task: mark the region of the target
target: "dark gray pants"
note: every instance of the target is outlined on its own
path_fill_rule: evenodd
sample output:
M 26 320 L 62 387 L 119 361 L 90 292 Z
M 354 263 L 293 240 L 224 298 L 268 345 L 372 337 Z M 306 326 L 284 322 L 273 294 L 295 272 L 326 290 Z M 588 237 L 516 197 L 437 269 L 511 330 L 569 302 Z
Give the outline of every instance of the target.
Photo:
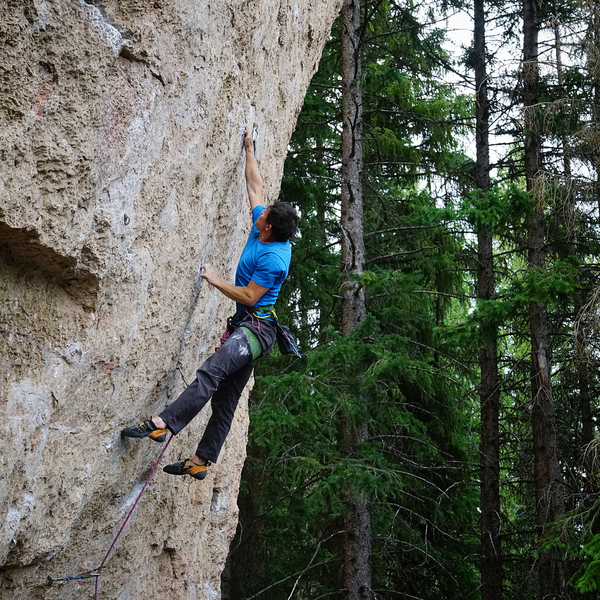
M 197 455 L 212 462 L 216 461 L 230 428 L 239 399 L 253 371 L 251 348 L 244 332 L 238 327 L 217 352 L 210 356 L 196 372 L 196 379 L 186 388 L 182 394 L 159 415 L 165 422 L 172 433 L 176 435 L 194 418 L 212 397 L 212 415 L 196 451 Z

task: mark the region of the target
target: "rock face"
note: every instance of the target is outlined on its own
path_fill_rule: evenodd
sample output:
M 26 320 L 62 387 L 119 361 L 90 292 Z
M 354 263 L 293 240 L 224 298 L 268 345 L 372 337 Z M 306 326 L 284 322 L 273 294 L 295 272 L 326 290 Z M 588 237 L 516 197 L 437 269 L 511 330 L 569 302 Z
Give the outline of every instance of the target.
M 94 597 L 94 579 L 45 586 L 47 576 L 71 576 L 98 567 L 159 455 L 161 446 L 148 440 L 120 440 L 120 429 L 160 410 L 184 388 L 176 367 L 179 360 L 188 378 L 213 348 L 234 305 L 198 278 L 198 265 L 208 261 L 230 280 L 250 226 L 243 172 L 242 124 L 257 122 L 260 135 L 257 154 L 269 202 L 276 199 L 286 150 L 303 98 L 341 0 L 104 0 L 4 0 L 0 5 L 0 364 L 0 599 Z M 156 598 L 216 600 L 220 595 L 220 576 L 237 520 L 236 499 L 246 443 L 247 399 L 243 398 L 220 460 L 203 483 L 156 473 L 103 571 L 98 598 Z M 169 445 L 165 459 L 170 462 L 193 451 L 209 415 L 207 409 Z

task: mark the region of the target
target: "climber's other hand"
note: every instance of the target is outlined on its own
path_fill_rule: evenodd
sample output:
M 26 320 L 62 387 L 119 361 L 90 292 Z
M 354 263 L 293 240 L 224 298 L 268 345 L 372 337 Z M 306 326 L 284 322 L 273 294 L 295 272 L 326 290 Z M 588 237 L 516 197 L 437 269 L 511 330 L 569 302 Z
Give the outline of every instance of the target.
M 207 263 L 200 266 L 201 271 L 200 276 L 208 282 L 209 284 L 214 285 L 221 280 L 220 275 L 210 264 Z

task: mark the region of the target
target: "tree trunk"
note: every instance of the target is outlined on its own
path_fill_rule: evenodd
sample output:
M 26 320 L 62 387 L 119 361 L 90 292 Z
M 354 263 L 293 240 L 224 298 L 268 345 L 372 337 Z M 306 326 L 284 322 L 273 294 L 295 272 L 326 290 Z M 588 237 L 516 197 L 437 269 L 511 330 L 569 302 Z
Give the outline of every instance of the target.
M 361 175 L 362 171 L 362 135 L 363 123 L 361 87 L 361 58 L 360 45 L 361 11 L 360 0 L 345 0 L 342 10 L 342 115 L 343 122 L 342 139 L 341 235 L 342 241 L 342 272 L 347 275 L 343 290 L 342 333 L 347 335 L 356 329 L 366 313 L 364 291 L 355 278 L 363 274 L 364 263 L 363 206 Z
M 581 336 L 577 341 L 578 354 L 577 359 L 580 390 L 580 407 L 582 423 L 582 441 L 584 445 L 590 443 L 596 435 L 596 428 L 589 387 L 590 367 L 585 338 L 585 319 L 582 314 L 583 302 L 579 292 L 579 301 L 576 305 L 577 317 L 580 321 L 577 326 L 577 334 Z M 598 70 L 598 56 L 600 49 L 600 5 L 596 2 L 591 5 L 592 14 L 589 20 L 589 26 L 588 35 L 591 42 L 588 48 L 588 64 L 593 77 L 593 82 L 594 99 L 592 107 L 592 121 L 596 124 L 600 122 L 600 76 Z M 596 170 L 595 181 L 595 192 L 598 211 L 600 215 L 600 155 L 596 149 L 593 162 Z M 595 225 L 600 227 L 600 221 Z
M 592 410 L 588 384 L 589 371 L 587 353 L 586 356 L 580 356 L 578 362 L 578 368 L 580 375 L 580 387 L 582 383 L 582 377 L 585 377 L 585 387 L 581 387 L 580 395 L 581 399 L 580 402 L 583 428 L 583 443 L 587 444 L 593 440 L 595 436 L 595 422 Z M 597 55 L 600 48 L 600 5 L 597 3 L 593 3 L 593 18 L 590 19 L 593 30 L 591 38 L 593 41 L 594 51 L 596 55 L 596 61 L 598 60 Z M 596 123 L 600 122 L 600 79 L 596 68 L 594 79 L 594 99 L 593 116 Z M 600 215 L 600 161 L 596 160 L 594 165 L 596 169 L 596 189 L 595 193 L 598 197 L 599 213 Z M 581 317 L 581 307 L 578 312 L 578 317 Z
M 551 380 L 550 353 L 546 305 L 533 299 L 529 306 L 529 317 L 531 340 L 531 361 L 532 421 L 537 532 L 540 539 L 546 534 L 548 525 L 557 519 L 564 511 L 560 467 L 558 457 L 556 422 Z M 526 131 L 524 153 L 525 170 L 527 190 L 533 196 L 534 208 L 528 220 L 528 260 L 530 270 L 546 270 L 545 237 L 545 223 L 543 205 L 543 193 L 537 186 L 541 169 L 541 142 L 535 115 L 539 92 L 538 37 L 538 24 L 536 0 L 524 0 L 523 8 L 524 36 L 523 65 L 523 87 Z M 566 582 L 564 562 L 551 551 L 539 554 L 539 597 L 543 600 L 566 597 Z
M 499 419 L 500 396 L 497 351 L 497 329 L 494 325 L 482 331 L 482 341 L 479 355 L 481 423 L 480 430 L 480 474 L 481 478 L 480 497 L 481 518 L 480 522 L 481 542 L 481 600 L 501 600 L 503 579 L 502 570 L 500 502 Z M 487 83 L 484 0 L 474 0 L 474 64 L 476 87 L 476 148 L 475 187 L 485 194 L 489 191 L 490 184 L 489 145 L 489 105 Z M 478 229 L 478 264 L 477 297 L 484 301 L 491 301 L 495 295 L 495 281 L 492 232 L 488 226 L 480 225 Z
M 327 202 L 327 198 L 326 194 L 319 194 L 316 199 L 316 217 L 318 225 L 317 234 L 317 243 L 322 247 L 327 246 L 327 227 L 326 222 Z M 315 161 L 323 165 L 325 158 L 325 148 L 322 139 L 317 136 L 315 143 Z M 327 325 L 322 313 L 322 305 L 319 309 L 320 318 L 318 318 L 318 338 L 320 342 L 325 342 L 324 333 Z M 309 331 L 309 320 L 308 322 L 309 311 L 302 310 L 302 327 L 308 327 L 305 331 Z M 313 302 L 314 304 L 314 298 L 308 298 L 302 306 L 308 306 Z
M 361 62 L 361 9 L 360 0 L 345 0 L 342 10 L 342 184 L 341 192 L 342 272 L 346 275 L 342 292 L 342 333 L 346 336 L 356 330 L 366 313 L 364 290 L 357 280 L 363 272 L 364 261 L 363 210 L 362 187 L 362 131 Z M 348 600 L 367 600 L 372 598 L 370 557 L 371 551 L 371 520 L 369 500 L 364 494 L 349 493 L 345 498 L 343 556 L 343 576 L 344 598 Z M 365 441 L 368 433 L 366 424 L 353 425 L 344 418 L 340 428 L 341 444 L 351 453 L 353 447 Z

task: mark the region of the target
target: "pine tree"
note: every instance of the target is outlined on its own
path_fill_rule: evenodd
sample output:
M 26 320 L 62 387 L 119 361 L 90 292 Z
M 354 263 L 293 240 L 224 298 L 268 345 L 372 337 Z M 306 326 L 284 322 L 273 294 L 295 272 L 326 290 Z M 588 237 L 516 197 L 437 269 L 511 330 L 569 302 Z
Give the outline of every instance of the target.
M 496 323 L 492 322 L 482 327 L 479 356 L 481 424 L 480 429 L 481 513 L 481 562 L 482 600 L 500 600 L 502 596 L 502 563 L 500 497 L 500 440 L 499 436 L 500 384 L 498 369 L 498 335 Z M 474 0 L 474 26 L 473 65 L 475 73 L 476 104 L 475 119 L 476 160 L 474 178 L 474 185 L 480 199 L 490 192 L 489 117 L 488 81 L 485 35 L 485 0 Z M 490 223 L 481 220 L 477 226 L 478 271 L 477 276 L 477 299 L 483 303 L 492 301 L 495 297 L 495 272 L 493 250 L 493 233 Z
M 529 320 L 531 340 L 531 384 L 533 447 L 536 508 L 536 523 L 540 539 L 546 535 L 548 525 L 556 521 L 564 512 L 562 484 L 559 461 L 558 438 L 550 365 L 551 357 L 546 305 L 544 301 L 534 297 L 529 302 Z M 536 109 L 539 102 L 539 83 L 538 42 L 539 24 L 536 0 L 523 0 L 523 100 L 527 124 L 524 149 L 526 187 L 534 202 L 534 207 L 528 219 L 528 258 L 530 273 L 535 278 L 546 270 L 546 249 L 544 202 L 539 179 L 542 168 L 540 160 L 542 151 L 539 127 L 536 118 Z M 539 561 L 539 599 L 565 596 L 566 576 L 564 562 L 557 556 L 552 556 L 550 552 L 542 552 Z
M 341 223 L 341 259 L 342 273 L 345 277 L 342 286 L 341 326 L 343 334 L 347 336 L 356 331 L 366 314 L 364 289 L 359 280 L 363 273 L 364 259 L 362 179 L 362 86 L 361 75 L 362 29 L 360 0 L 345 0 L 341 11 L 342 117 Z M 371 564 L 371 519 L 369 498 L 364 491 L 349 489 L 344 498 L 345 509 L 343 515 L 343 597 L 349 600 L 366 600 L 372 597 Z M 353 424 L 345 414 L 340 417 L 340 444 L 348 456 L 354 456 L 357 447 L 368 440 L 368 424 L 363 418 Z M 364 395 L 359 401 L 366 402 Z

